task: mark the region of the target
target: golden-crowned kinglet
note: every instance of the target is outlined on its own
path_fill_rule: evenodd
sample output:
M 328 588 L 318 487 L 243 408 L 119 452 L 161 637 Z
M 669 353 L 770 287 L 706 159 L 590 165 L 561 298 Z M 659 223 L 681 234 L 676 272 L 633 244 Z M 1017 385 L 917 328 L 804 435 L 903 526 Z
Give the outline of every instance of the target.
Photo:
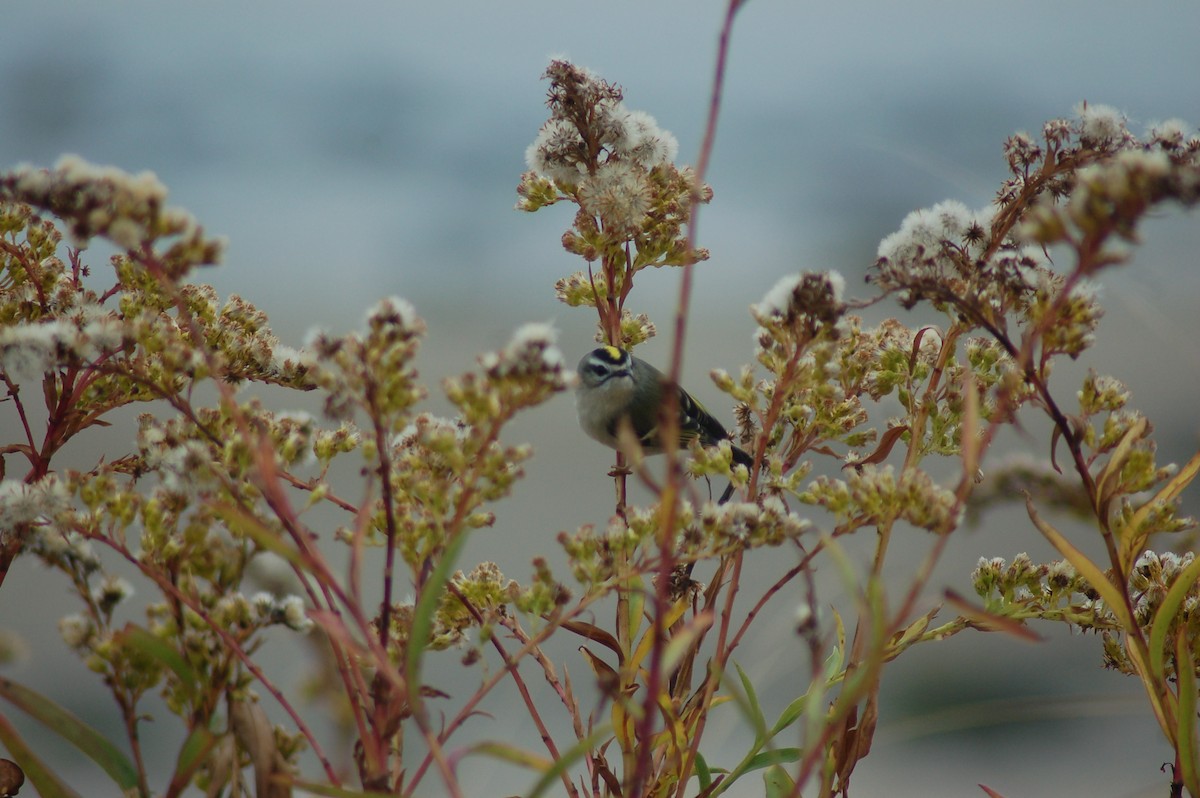
M 575 394 L 580 427 L 592 438 L 613 449 L 619 449 L 618 432 L 622 419 L 627 419 L 638 442 L 647 454 L 661 453 L 663 449 L 658 427 L 666 378 L 659 370 L 624 350 L 610 345 L 594 350 L 582 358 L 578 366 L 579 383 Z M 685 446 L 695 439 L 707 447 L 731 438 L 725 428 L 682 388 L 678 388 L 679 444 Z M 731 443 L 733 461 L 751 468 L 753 461 L 751 455 Z M 727 501 L 734 488 L 731 484 L 720 501 Z

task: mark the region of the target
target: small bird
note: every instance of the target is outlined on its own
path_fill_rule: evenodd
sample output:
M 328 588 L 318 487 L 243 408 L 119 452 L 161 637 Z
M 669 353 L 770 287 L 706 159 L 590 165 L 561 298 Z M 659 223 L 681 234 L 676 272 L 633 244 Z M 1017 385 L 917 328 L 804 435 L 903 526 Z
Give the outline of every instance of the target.
M 576 391 L 577 412 L 581 427 L 590 437 L 613 449 L 619 449 L 618 430 L 622 419 L 627 419 L 640 445 L 647 454 L 661 453 L 663 449 L 658 427 L 661 407 L 665 399 L 666 377 L 658 369 L 618 347 L 606 346 L 594 350 L 582 358 L 577 369 L 580 381 Z M 682 388 L 678 388 L 679 444 L 681 448 L 696 439 L 705 447 L 730 439 L 729 432 Z M 754 461 L 751 455 L 731 442 L 733 461 L 751 468 Z M 719 500 L 726 503 L 734 489 L 732 483 Z

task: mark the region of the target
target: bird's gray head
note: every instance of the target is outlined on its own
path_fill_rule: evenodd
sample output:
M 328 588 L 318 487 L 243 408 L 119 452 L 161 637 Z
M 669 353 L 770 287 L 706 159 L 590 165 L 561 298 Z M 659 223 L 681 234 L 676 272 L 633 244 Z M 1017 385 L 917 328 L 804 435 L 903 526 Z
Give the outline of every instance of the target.
M 628 352 L 612 346 L 596 348 L 580 360 L 577 369 L 580 380 L 580 389 L 597 388 L 615 378 L 632 377 L 632 357 Z

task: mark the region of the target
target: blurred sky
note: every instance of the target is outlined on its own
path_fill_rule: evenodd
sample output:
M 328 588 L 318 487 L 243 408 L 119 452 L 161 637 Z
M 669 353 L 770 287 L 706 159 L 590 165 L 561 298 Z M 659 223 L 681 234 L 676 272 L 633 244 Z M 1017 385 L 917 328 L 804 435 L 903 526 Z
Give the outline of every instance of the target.
M 431 332 L 418 364 L 430 384 L 471 367 L 478 352 L 499 346 L 522 321 L 553 321 L 571 363 L 592 346 L 593 317 L 555 302 L 552 283 L 582 266 L 558 245 L 571 213 L 564 206 L 529 216 L 512 210 L 524 152 L 545 117 L 543 70 L 550 55 L 565 55 L 624 87 L 628 106 L 650 112 L 680 139 L 680 161 L 694 162 L 707 109 L 721 2 L 295 2 L 71 2 L 6 0 L 0 33 L 0 165 L 49 164 L 68 151 L 131 171 L 153 170 L 209 230 L 230 237 L 225 266 L 197 275 L 264 308 L 283 341 L 296 346 L 313 325 L 346 332 L 381 295 L 403 295 L 425 316 Z M 728 410 L 704 375 L 750 361 L 753 324 L 746 310 L 781 276 L 802 269 L 840 269 L 857 295 L 878 243 L 911 210 L 953 197 L 974 208 L 988 204 L 1006 171 L 999 149 L 1006 135 L 1070 113 L 1079 101 L 1113 105 L 1127 114 L 1135 132 L 1171 116 L 1200 123 L 1200 3 L 1082 0 L 955 3 L 943 0 L 820 3 L 750 0 L 735 27 L 723 113 L 710 173 L 716 199 L 700 216 L 700 241 L 713 255 L 697 272 L 685 381 L 728 422 Z M 1098 671 L 1098 640 L 1076 638 L 1033 648 L 974 636 L 912 654 L 884 679 L 889 699 L 875 750 L 856 775 L 856 792 L 930 796 L 971 794 L 979 780 L 1009 795 L 1085 794 L 1123 796 L 1161 787 L 1155 769 L 1168 753 L 1132 682 Z M 1107 314 L 1091 364 L 1126 381 L 1159 430 L 1163 460 L 1185 460 L 1196 447 L 1200 277 L 1196 217 L 1164 209 L 1144 226 L 1146 242 L 1130 266 L 1103 276 Z M 607 521 L 612 491 L 602 475 L 612 457 L 576 431 L 570 397 L 561 397 L 515 425 L 509 439 L 533 441 L 538 453 L 522 486 L 472 552 L 522 579 L 532 556 L 549 552 L 557 530 Z M 49 691 L 87 678 L 52 632 L 55 619 L 72 608 L 62 585 L 29 562 L 10 577 L 0 598 L 0 627 L 15 628 L 30 639 L 31 659 L 11 675 Z M 966 576 L 978 555 L 1051 557 L 1019 514 L 1002 515 L 953 544 L 932 596 L 948 583 L 969 591 Z M 787 633 L 793 600 L 783 600 L 756 665 L 774 664 L 782 697 L 795 694 L 785 675 L 798 649 Z M 669 327 L 679 272 L 640 274 L 632 308 Z M 80 713 L 99 724 L 108 707 L 80 697 Z M 647 359 L 665 361 L 666 335 L 641 350 Z M 941 705 L 959 695 L 957 720 L 942 728 Z M 898 567 L 917 563 L 928 542 L 916 540 Z M 997 699 L 1011 711 L 985 719 Z M 1022 444 L 1044 455 L 1045 443 L 1026 438 Z M 430 409 L 447 411 L 435 389 Z M 1077 380 L 1059 385 L 1066 398 Z

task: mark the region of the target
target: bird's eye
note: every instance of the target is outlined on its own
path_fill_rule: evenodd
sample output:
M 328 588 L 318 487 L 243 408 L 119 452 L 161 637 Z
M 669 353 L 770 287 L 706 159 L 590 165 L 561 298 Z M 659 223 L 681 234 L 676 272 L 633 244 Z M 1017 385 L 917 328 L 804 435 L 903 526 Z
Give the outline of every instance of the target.
M 602 376 L 608 372 L 608 367 L 602 364 L 596 363 L 591 363 L 588 368 L 591 373 L 597 376 Z

